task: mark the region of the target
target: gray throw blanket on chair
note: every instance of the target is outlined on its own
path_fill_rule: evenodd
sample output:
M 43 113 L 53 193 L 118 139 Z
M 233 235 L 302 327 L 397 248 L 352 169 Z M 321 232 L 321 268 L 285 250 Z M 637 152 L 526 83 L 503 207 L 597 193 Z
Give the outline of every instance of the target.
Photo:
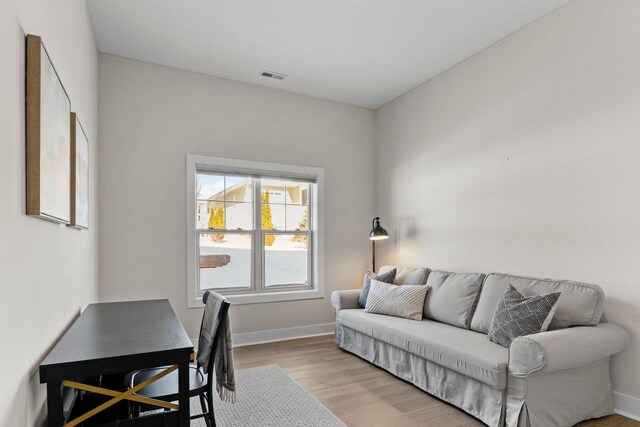
M 233 356 L 233 350 L 230 323 L 228 312 L 223 322 L 221 333 L 216 348 L 212 349 L 215 334 L 218 328 L 219 320 L 219 313 L 224 299 L 221 295 L 211 292 L 208 297 L 206 302 L 198 348 L 197 361 L 207 374 L 212 354 L 214 358 L 213 364 L 216 383 L 216 390 L 222 400 L 235 403 L 236 399 L 236 393 Z

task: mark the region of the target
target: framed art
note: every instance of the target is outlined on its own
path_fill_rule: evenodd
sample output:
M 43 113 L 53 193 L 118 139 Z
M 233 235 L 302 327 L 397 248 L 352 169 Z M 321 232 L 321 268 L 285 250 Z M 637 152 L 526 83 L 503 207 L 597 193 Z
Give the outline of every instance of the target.
M 69 119 L 71 111 L 70 100 L 39 36 L 27 35 L 26 40 L 26 214 L 61 223 L 70 224 L 71 145 Z
M 69 226 L 78 229 L 87 229 L 89 221 L 89 143 L 83 128 L 78 118 L 76 113 L 72 112 L 70 121 L 71 129 L 70 133 L 71 141 L 71 183 L 70 199 L 71 217 Z

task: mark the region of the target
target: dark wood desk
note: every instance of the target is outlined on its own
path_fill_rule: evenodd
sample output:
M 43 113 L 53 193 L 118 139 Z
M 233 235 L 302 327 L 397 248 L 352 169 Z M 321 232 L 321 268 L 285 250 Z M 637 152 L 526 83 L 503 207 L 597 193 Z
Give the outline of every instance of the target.
M 40 383 L 47 383 L 48 426 L 52 427 L 80 425 L 82 416 L 68 421 L 64 420 L 62 405 L 62 391 L 64 386 L 111 396 L 111 405 L 124 400 L 143 401 L 131 391 L 124 392 L 108 390 L 79 383 L 79 379 L 105 374 L 129 372 L 138 369 L 161 366 L 171 366 L 170 370 L 178 369 L 179 395 L 179 410 L 159 415 L 176 425 L 189 427 L 189 359 L 194 347 L 168 300 L 139 301 L 91 304 L 72 325 L 40 365 Z M 176 405 L 163 403 L 165 408 L 177 409 Z M 133 425 L 138 421 L 134 419 L 125 423 Z M 155 406 L 163 406 L 155 400 Z

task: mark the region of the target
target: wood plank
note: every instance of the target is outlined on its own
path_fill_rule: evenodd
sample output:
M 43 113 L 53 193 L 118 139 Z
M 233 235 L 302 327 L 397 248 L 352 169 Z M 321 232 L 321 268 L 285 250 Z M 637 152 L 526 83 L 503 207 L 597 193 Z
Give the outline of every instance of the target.
M 29 34 L 26 38 L 26 93 L 25 98 L 26 108 L 26 215 L 40 215 L 40 138 L 41 130 L 40 126 L 41 104 L 41 37 Z

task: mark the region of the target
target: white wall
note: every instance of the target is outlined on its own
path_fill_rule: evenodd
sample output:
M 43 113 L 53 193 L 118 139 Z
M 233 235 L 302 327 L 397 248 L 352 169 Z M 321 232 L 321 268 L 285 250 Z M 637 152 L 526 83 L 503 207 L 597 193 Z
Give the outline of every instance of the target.
M 187 309 L 185 153 L 324 167 L 325 173 L 325 299 L 234 306 L 231 311 L 234 332 L 249 332 L 334 322 L 329 296 L 334 289 L 355 287 L 369 259 L 368 233 L 374 210 L 374 111 L 318 99 L 101 54 L 99 58 L 100 130 L 100 301 L 158 298 L 169 298 L 190 335 L 197 336 L 202 316 L 202 309 Z
M 631 349 L 613 359 L 614 390 L 640 397 L 640 166 L 640 24 L 640 2 L 633 0 L 577 0 L 570 3 L 379 109 L 376 122 L 378 211 L 395 240 L 382 245 L 386 260 L 458 271 L 504 272 L 593 282 L 602 286 L 607 296 L 605 320 L 621 324 L 634 337 Z
M 40 361 L 82 308 L 97 300 L 97 205 L 96 201 L 97 131 L 97 54 L 84 0 L 3 0 L 0 4 L 0 122 L 0 322 L 0 425 L 15 427 L 40 424 L 44 414 L 45 387 L 39 384 L 37 369 Z M 91 228 L 87 231 L 79 231 L 25 215 L 25 96 L 25 33 L 33 33 L 42 37 L 72 102 L 72 110 L 77 112 L 89 139 L 91 154 Z

